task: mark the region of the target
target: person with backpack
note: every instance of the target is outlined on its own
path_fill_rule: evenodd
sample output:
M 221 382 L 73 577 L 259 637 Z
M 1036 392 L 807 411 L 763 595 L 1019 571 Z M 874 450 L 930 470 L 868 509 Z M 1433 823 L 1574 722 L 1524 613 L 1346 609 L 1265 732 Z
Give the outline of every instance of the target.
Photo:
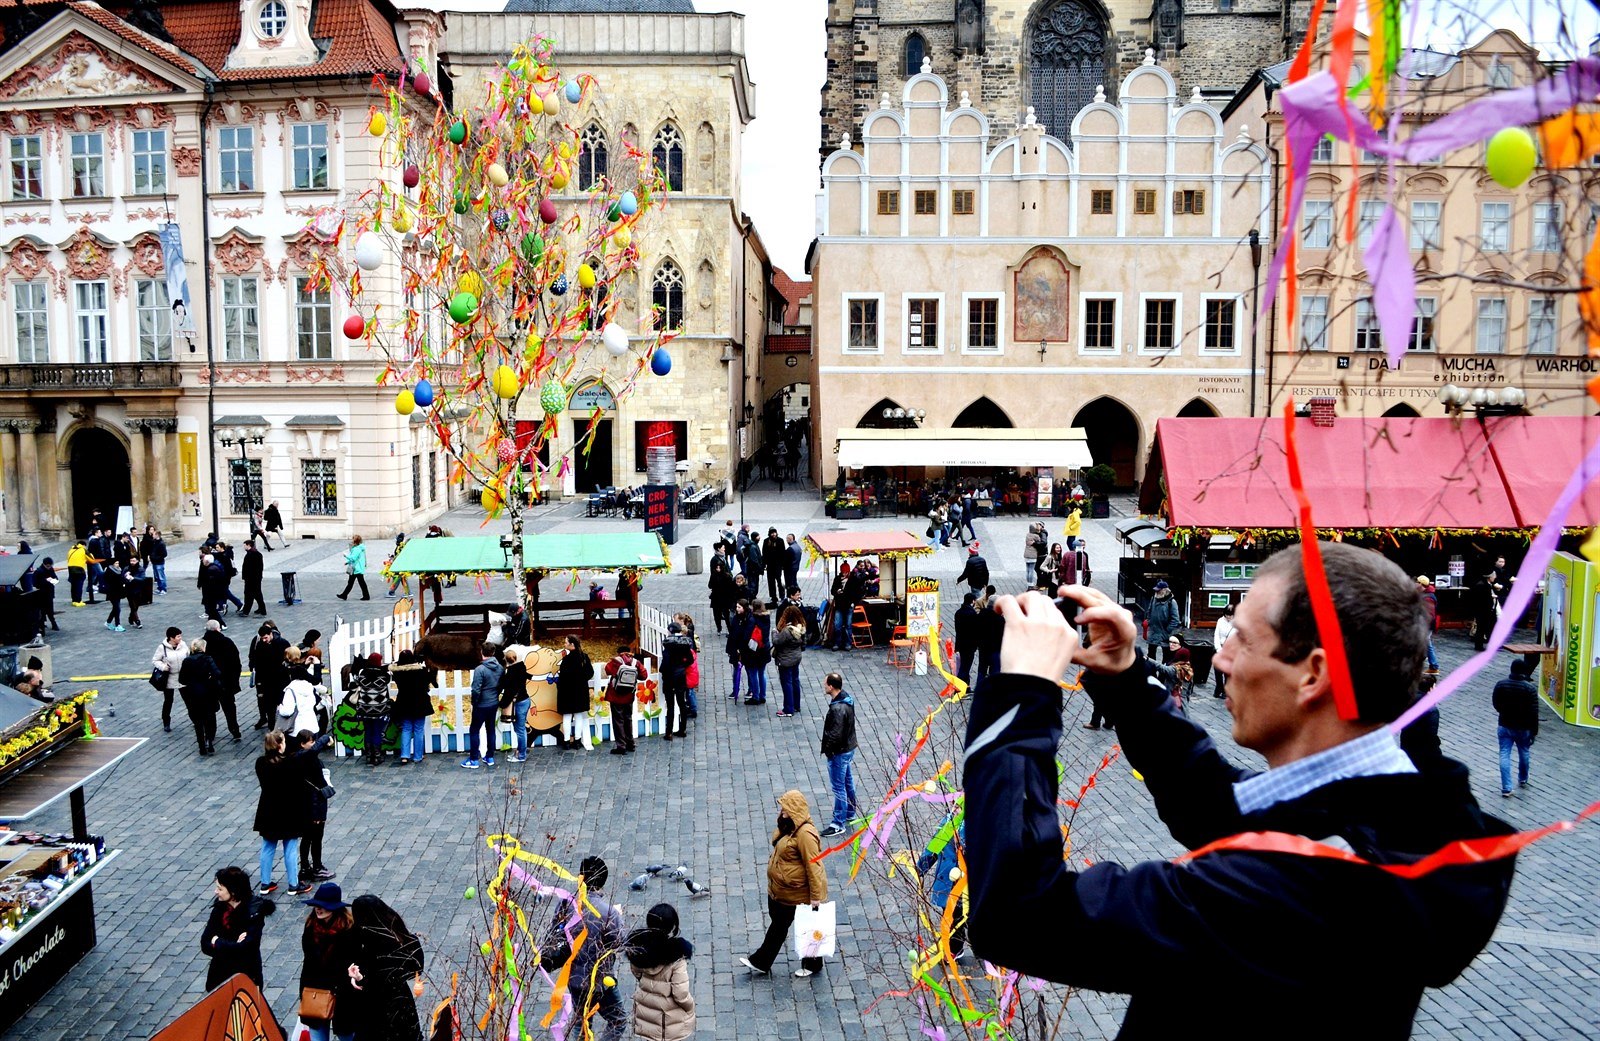
M 980 553 L 978 545 L 975 543 L 967 548 L 969 553 L 965 567 L 957 578 L 958 582 L 967 582 L 975 599 L 983 597 L 985 588 L 989 585 L 990 575 L 986 560 Z
M 497 740 L 496 721 L 500 691 L 504 670 L 496 655 L 496 645 L 485 642 L 480 647 L 481 663 L 473 670 L 470 692 L 471 713 L 469 731 L 469 757 L 460 764 L 463 769 L 479 769 L 481 765 L 495 766 L 494 752 Z M 484 752 L 480 755 L 479 732 L 483 735 Z
M 619 645 L 615 656 L 606 665 L 605 672 L 609 679 L 605 697 L 611 708 L 613 755 L 625 755 L 634 751 L 636 746 L 633 718 L 633 705 L 641 684 L 648 678 L 648 671 L 644 662 L 635 656 L 635 652 L 626 645 Z
M 1156 583 L 1146 616 L 1147 626 L 1147 657 L 1153 662 L 1158 660 L 1169 664 L 1168 643 L 1170 637 L 1183 627 L 1182 614 L 1166 580 L 1160 578 Z
M 743 560 L 743 573 L 753 598 L 759 598 L 760 581 L 764 570 L 764 558 L 763 551 L 760 541 L 751 536 L 745 544 Z
M 393 696 L 390 689 L 390 674 L 380 655 L 375 652 L 368 656 L 364 664 L 351 670 L 351 690 L 345 700 L 353 707 L 362 727 L 362 749 L 365 760 L 369 767 L 381 765 L 385 756 L 384 747 L 389 721 L 393 711 Z
M 585 717 L 590 708 L 590 686 L 595 670 L 592 662 L 582 648 L 581 641 L 577 636 L 570 635 L 565 638 L 565 650 L 559 665 L 556 682 L 557 696 L 556 710 L 562 715 L 560 746 L 564 751 L 579 748 L 591 750 L 589 728 Z
M 585 856 L 580 864 L 584 901 L 560 906 L 540 947 L 542 969 L 553 974 L 570 961 L 566 982 L 573 1009 L 578 1010 L 568 1031 L 567 1038 L 596 1037 L 587 1020 L 597 1010 L 607 1024 L 597 1041 L 619 1041 L 629 1021 L 615 982 L 615 963 L 627 948 L 626 924 L 621 908 L 610 904 L 602 894 L 610 876 L 606 862 L 597 856 Z M 584 941 L 574 949 L 569 940 L 569 923 L 575 911 L 582 918 L 582 926 L 572 932 L 583 931 Z
M 200 756 L 215 755 L 216 716 L 218 709 L 218 692 L 221 682 L 220 671 L 208 653 L 206 640 L 198 639 L 189 644 L 189 652 L 180 663 L 178 678 L 182 698 L 195 731 Z
M 767 692 L 767 676 L 765 669 L 771 658 L 771 621 L 764 603 L 758 600 L 752 605 L 749 635 L 739 649 L 739 654 L 747 679 L 747 695 L 744 705 L 765 705 Z
M 1434 644 L 1434 637 L 1438 630 L 1439 618 L 1437 593 L 1435 583 L 1425 575 L 1418 575 L 1417 580 L 1422 597 L 1423 611 L 1428 624 L 1427 671 L 1431 673 L 1438 673 L 1438 661 Z
M 500 722 L 511 722 L 516 743 L 516 752 L 508 756 L 510 761 L 519 763 L 526 762 L 528 745 L 527 728 L 527 714 L 532 702 L 527 690 L 529 676 L 525 662 L 521 660 L 521 652 L 515 647 L 504 650 L 505 664 L 500 683 L 500 690 L 497 704 Z
M 70 547 L 66 558 L 71 597 L 71 604 L 74 608 L 87 606 L 84 596 L 87 571 L 87 545 L 81 540 L 76 542 Z

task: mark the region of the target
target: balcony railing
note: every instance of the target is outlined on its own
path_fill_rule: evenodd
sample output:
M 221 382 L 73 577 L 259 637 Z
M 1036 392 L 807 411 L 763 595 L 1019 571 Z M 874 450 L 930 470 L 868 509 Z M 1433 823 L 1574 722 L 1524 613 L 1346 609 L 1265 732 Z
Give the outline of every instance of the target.
M 113 364 L 38 364 L 0 365 L 0 387 L 21 390 L 86 390 L 177 389 L 183 385 L 180 364 L 169 362 L 146 362 Z

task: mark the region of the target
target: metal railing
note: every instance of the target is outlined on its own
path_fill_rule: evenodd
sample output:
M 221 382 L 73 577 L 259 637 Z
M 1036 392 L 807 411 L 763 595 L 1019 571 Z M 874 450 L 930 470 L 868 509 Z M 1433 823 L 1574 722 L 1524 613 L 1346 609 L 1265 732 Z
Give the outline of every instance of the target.
M 182 386 L 181 366 L 174 362 L 143 362 L 139 363 L 26 364 L 0 365 L 0 387 L 19 389 L 90 389 L 113 390 L 138 388 L 175 389 Z

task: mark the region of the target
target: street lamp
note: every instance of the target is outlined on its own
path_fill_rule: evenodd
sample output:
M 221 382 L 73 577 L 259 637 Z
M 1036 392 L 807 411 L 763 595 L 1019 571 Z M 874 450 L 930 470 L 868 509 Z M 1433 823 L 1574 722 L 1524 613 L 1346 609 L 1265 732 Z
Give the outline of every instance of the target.
M 1248 238 L 1253 277 L 1252 294 L 1251 335 L 1250 416 L 1254 417 L 1256 413 L 1258 356 L 1257 339 L 1257 328 L 1259 317 L 1260 268 L 1262 259 L 1262 245 L 1259 229 L 1250 229 Z
M 1497 415 L 1525 415 L 1526 394 L 1520 387 L 1488 388 L 1479 387 L 1471 390 L 1448 382 L 1439 391 L 1437 396 L 1450 416 L 1459 416 L 1471 408 L 1480 419 Z
M 252 426 L 225 427 L 220 430 L 219 443 L 227 449 L 238 445 L 242 477 L 249 511 L 252 515 L 257 508 L 250 479 L 248 464 L 247 445 L 263 445 L 267 428 Z

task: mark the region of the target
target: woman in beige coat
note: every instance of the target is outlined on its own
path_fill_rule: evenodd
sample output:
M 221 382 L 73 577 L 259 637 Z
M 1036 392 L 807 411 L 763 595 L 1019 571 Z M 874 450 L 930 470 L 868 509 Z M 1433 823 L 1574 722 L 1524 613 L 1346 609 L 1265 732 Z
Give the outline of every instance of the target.
M 630 967 L 638 982 L 634 993 L 633 1016 L 635 1036 L 646 1041 L 682 1041 L 692 1036 L 696 1026 L 695 1002 L 689 987 L 687 963 L 693 952 L 692 945 L 678 935 L 679 919 L 674 906 L 661 902 L 650 909 L 646 917 L 647 927 L 634 933 L 629 939 L 627 953 Z
M 770 922 L 761 947 L 752 955 L 740 959 L 740 963 L 760 975 L 769 974 L 776 956 L 783 948 L 799 906 L 808 903 L 814 910 L 827 899 L 827 880 L 818 858 L 821 850 L 821 840 L 804 795 L 797 790 L 789 790 L 778 797 L 779 814 L 776 827 L 771 837 L 772 850 L 768 866 L 768 909 Z M 794 975 L 799 978 L 809 977 L 822 967 L 822 958 L 804 958 Z

